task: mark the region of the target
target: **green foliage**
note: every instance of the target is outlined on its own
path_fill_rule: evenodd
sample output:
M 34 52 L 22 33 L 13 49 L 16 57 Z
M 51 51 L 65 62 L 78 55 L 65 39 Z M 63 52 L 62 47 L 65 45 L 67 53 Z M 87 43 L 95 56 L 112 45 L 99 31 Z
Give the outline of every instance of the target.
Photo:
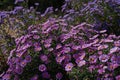
M 73 68 L 72 72 L 70 73 L 69 74 L 70 79 L 79 80 L 96 80 L 95 77 L 96 77 L 95 74 L 97 72 L 91 73 L 85 68 L 79 69 L 81 68 L 75 69 L 77 68 Z
M 6 10 L 4 9 L 11 10 L 9 9 L 13 8 L 14 4 L 14 0 L 0 0 L 0 10 L 4 10 L 2 9 Z

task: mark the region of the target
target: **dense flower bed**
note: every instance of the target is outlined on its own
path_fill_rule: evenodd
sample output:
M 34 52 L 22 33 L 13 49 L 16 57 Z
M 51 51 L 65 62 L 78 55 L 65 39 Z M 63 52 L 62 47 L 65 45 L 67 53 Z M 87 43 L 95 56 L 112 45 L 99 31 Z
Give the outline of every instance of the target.
M 104 34 L 105 30 L 101 31 L 97 31 L 93 30 L 93 28 L 90 24 L 84 23 L 78 24 L 80 25 L 72 26 L 68 25 L 64 20 L 65 19 L 55 19 L 53 18 L 49 20 L 42 24 L 30 26 L 28 29 L 28 33 L 27 34 L 16 39 L 16 48 L 13 49 L 10 53 L 10 55 L 7 62 L 9 65 L 8 71 L 6 73 L 3 77 L 3 79 L 9 79 L 11 78 L 15 80 L 22 79 L 22 80 L 27 79 L 35 80 L 43 78 L 50 79 L 70 79 L 65 77 L 71 75 L 72 75 L 71 78 L 75 79 L 75 75 L 77 79 L 84 78 L 85 75 L 81 77 L 80 78 L 80 73 L 84 73 L 84 70 L 94 74 L 94 76 L 89 76 L 86 78 L 94 79 L 98 78 L 99 79 L 112 79 L 116 78 L 120 75 L 118 69 L 120 65 L 119 61 L 120 53 L 120 36 L 116 37 L 115 35 L 110 35 Z
M 2 80 L 120 80 L 120 61 L 119 63 L 120 57 L 120 41 L 119 30 L 120 32 L 119 25 L 119 1 L 117 2 L 113 0 L 112 1 L 108 0 L 102 1 L 104 0 L 99 0 L 89 1 L 87 0 L 79 2 L 80 1 L 64 0 L 66 1 L 62 8 L 61 12 L 57 14 L 54 14 L 53 7 L 48 7 L 44 13 L 42 14 L 32 7 L 30 9 L 26 9 L 24 0 L 16 0 L 16 4 L 24 2 L 22 6 L 21 5 L 16 7 L 11 11 L 0 11 L 0 54 L 0 69 L 0 77 L 2 77 Z M 34 4 L 37 6 L 40 4 L 36 3 Z M 110 13 L 111 9 L 114 11 Z M 74 2 L 77 1 L 78 3 Z

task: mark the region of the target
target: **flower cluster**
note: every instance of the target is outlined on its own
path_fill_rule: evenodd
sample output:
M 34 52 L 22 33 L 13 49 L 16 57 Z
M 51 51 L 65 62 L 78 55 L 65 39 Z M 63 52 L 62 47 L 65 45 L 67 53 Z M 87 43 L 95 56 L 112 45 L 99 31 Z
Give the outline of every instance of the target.
M 28 33 L 15 40 L 16 44 L 16 48 L 12 50 L 9 57 L 7 62 L 9 65 L 9 67 L 6 73 L 3 77 L 3 79 L 8 79 L 13 78 L 16 80 L 16 78 L 19 79 L 23 79 L 23 78 L 27 79 L 36 80 L 41 78 L 46 79 L 64 79 L 68 77 L 62 75 L 67 75 L 73 73 L 75 68 L 80 73 L 84 71 L 84 69 L 88 69 L 90 73 L 97 73 L 93 76 L 99 79 L 105 79 L 110 78 L 108 79 L 118 78 L 119 74 L 119 71 L 117 71 L 120 65 L 119 61 L 120 51 L 120 36 L 116 37 L 115 35 L 111 35 L 107 36 L 107 34 L 104 34 L 107 30 L 99 31 L 94 30 L 92 25 L 86 23 L 82 23 L 78 25 L 74 26 L 71 26 L 66 23 L 64 19 L 58 19 L 50 18 L 49 20 L 41 24 L 30 26 L 28 29 Z M 31 72 L 31 74 L 26 74 L 27 72 Z M 54 69 L 55 71 L 52 70 Z
M 5 71 L 6 65 L 6 57 L 8 57 L 11 50 L 16 46 L 15 44 L 15 40 L 16 38 L 21 36 L 21 35 L 25 34 L 27 30 L 25 30 L 29 27 L 26 27 L 34 24 L 37 24 L 42 22 L 43 19 L 43 22 L 45 18 L 42 18 L 42 20 L 39 20 L 41 16 L 40 16 L 39 12 L 35 12 L 35 9 L 31 7 L 30 9 L 23 8 L 22 6 L 17 6 L 15 7 L 14 8 L 14 9 L 10 11 L 0 11 L 0 56 L 2 55 L 4 57 L 0 57 L 1 59 L 0 62 L 1 63 L 0 66 L 0 71 L 3 72 Z M 3 61 L 5 56 L 5 60 L 3 63 L 2 59 Z M 4 70 L 3 68 L 4 66 Z
M 74 0 L 70 0 L 63 6 L 63 10 L 65 8 L 65 12 L 66 12 L 64 16 L 64 18 L 70 22 L 72 21 L 75 25 L 76 22 L 77 24 L 84 21 L 88 23 L 90 23 L 94 24 L 94 29 L 99 30 L 107 30 L 107 34 L 109 34 L 113 33 L 117 35 L 120 35 L 119 33 L 120 31 L 119 27 L 120 25 L 120 18 L 119 20 L 120 14 L 119 15 L 120 11 L 120 7 L 119 9 L 120 1 L 118 0 L 103 0 L 105 1 L 101 0 L 82 0 L 80 1 L 76 0 L 72 1 Z M 68 7 L 65 7 L 66 5 Z
M 32 6 L 29 10 L 21 6 L 14 7 L 14 10 L 10 11 L 0 11 L 0 49 L 0 53 L 2 53 L 2 57 L 0 56 L 0 77 L 2 77 L 2 80 L 59 80 L 75 80 L 73 79 L 80 80 L 120 80 L 120 61 L 119 63 L 120 57 L 120 35 L 116 36 L 115 34 L 107 34 L 109 30 L 113 33 L 116 28 L 116 32 L 119 32 L 119 29 L 115 27 L 113 31 L 109 29 L 113 26 L 119 27 L 119 0 L 104 0 L 106 1 L 100 0 L 85 0 L 77 3 L 75 2 L 79 0 L 65 0 L 65 4 L 62 7 L 61 15 L 57 15 L 53 14 L 53 7 L 48 7 L 44 13 L 40 14 L 41 13 L 36 11 Z M 21 3 L 25 3 L 25 0 L 15 0 L 15 4 Z M 3 72 L 2 69 L 5 65 L 5 69 Z M 37 6 L 40 4 L 36 3 L 34 4 Z M 3 60 L 3 56 L 5 56 L 5 60 Z M 6 62 L 9 68 L 7 69 Z M 7 56 L 7 62 L 6 59 L 6 54 Z M 113 10 L 113 12 L 110 11 Z

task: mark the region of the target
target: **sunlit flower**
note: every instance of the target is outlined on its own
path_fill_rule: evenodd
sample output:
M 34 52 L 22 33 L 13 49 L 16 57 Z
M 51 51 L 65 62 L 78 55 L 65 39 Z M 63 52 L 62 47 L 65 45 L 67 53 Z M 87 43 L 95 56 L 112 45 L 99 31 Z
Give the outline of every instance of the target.
M 61 63 L 65 58 L 65 56 L 61 56 L 63 57 L 56 57 L 56 62 Z
M 79 61 L 77 65 L 79 66 L 77 67 L 81 67 L 85 65 L 86 63 L 86 61 L 84 60 L 80 60 L 82 61 Z
M 96 63 L 97 61 L 97 56 L 93 55 L 89 57 L 90 64 L 91 63 Z
M 118 51 L 120 49 L 117 47 L 112 48 L 110 49 L 110 53 L 114 53 Z
M 56 47 L 56 49 L 58 49 L 62 47 L 61 43 L 60 45 L 59 43 Z
M 99 58 L 100 61 L 103 62 L 107 62 L 109 58 L 109 56 L 104 54 L 102 54 Z
M 68 63 L 67 65 L 66 63 L 65 70 L 67 71 L 71 71 L 73 67 L 73 64 L 72 63 Z
M 105 70 L 101 68 L 102 69 L 98 69 L 98 73 L 101 74 L 105 73 Z

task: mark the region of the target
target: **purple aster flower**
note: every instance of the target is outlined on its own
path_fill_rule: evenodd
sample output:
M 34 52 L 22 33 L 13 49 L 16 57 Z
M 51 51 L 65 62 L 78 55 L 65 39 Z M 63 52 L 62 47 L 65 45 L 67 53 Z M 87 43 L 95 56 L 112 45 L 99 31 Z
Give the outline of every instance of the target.
M 82 49 L 87 48 L 92 46 L 92 43 L 88 44 L 86 44 L 82 45 Z
M 48 57 L 45 55 L 40 55 L 40 59 L 44 62 L 48 60 Z
M 32 45 L 34 45 L 34 47 L 40 46 L 40 43 L 38 42 L 36 42 Z
M 97 59 L 97 56 L 93 55 L 89 57 L 90 64 L 91 63 L 96 63 Z
M 53 48 L 49 48 L 48 51 L 50 51 L 50 52 L 54 50 Z
M 65 58 L 65 56 L 61 56 L 63 57 L 56 57 L 56 62 L 61 63 Z
M 107 42 L 115 42 L 111 39 L 104 39 L 103 41 L 106 43 Z
M 108 63 L 108 70 L 112 71 L 118 67 L 120 65 L 116 63 Z
M 56 74 L 56 79 L 60 79 L 58 80 L 62 79 L 63 75 L 60 71 L 59 73 Z
M 77 64 L 82 60 L 78 57 L 75 61 Z
M 96 39 L 99 35 L 99 34 L 92 36 L 93 37 L 89 39 L 92 40 Z
M 120 47 L 120 40 L 116 41 L 114 43 L 115 46 Z
M 56 49 L 58 49 L 62 47 L 61 43 L 60 45 L 59 43 L 56 47 Z
M 22 67 L 25 67 L 27 63 L 26 60 L 22 60 L 20 63 L 21 68 Z
M 60 25 L 54 24 L 50 27 L 52 27 L 52 30 L 58 30 L 59 26 Z
M 46 43 L 45 45 L 44 43 L 45 48 L 48 48 L 52 45 L 50 43 Z
M 85 56 L 85 53 L 83 51 L 82 53 L 73 55 L 73 56 L 76 60 L 77 65 L 81 60 L 83 60 Z
M 85 52 L 81 52 L 79 56 L 79 59 L 82 60 L 84 59 L 86 55 Z
M 70 48 L 68 47 L 64 47 L 63 50 L 64 53 L 66 53 L 70 52 Z
M 76 45 L 72 46 L 72 49 L 77 50 L 78 50 L 82 47 L 81 46 L 77 46 Z
M 82 61 L 79 61 L 77 65 L 79 66 L 77 67 L 81 67 L 86 64 L 86 61 L 84 60 L 80 60 Z
M 117 56 L 113 55 L 110 60 L 111 60 L 112 63 L 117 63 Z
M 65 57 L 65 61 L 68 62 L 71 60 L 71 55 L 70 54 L 66 54 Z
M 105 73 L 105 71 L 102 67 L 101 69 L 98 69 L 98 73 L 101 74 Z
M 67 6 L 67 3 L 65 3 L 62 7 L 62 12 L 64 12 Z
M 109 56 L 105 54 L 102 54 L 99 58 L 100 61 L 103 62 L 107 62 L 109 58 Z
M 73 67 L 73 64 L 72 63 L 68 63 L 67 65 L 66 63 L 65 70 L 67 71 L 71 71 Z
M 73 54 L 73 58 L 76 59 L 79 57 L 79 54 Z
M 101 55 L 104 53 L 102 51 L 98 51 L 98 54 Z
M 18 74 L 22 74 L 23 70 L 23 68 L 17 65 L 15 69 L 15 72 Z
M 89 71 L 92 72 L 95 70 L 95 66 L 94 65 L 90 65 L 88 68 Z
M 21 56 L 20 58 L 16 58 L 15 63 L 19 64 L 23 59 Z
M 117 52 L 120 48 L 119 47 L 115 47 L 111 49 L 110 48 L 110 53 L 113 53 Z
M 38 33 L 38 30 L 34 29 L 33 25 L 30 26 L 28 30 L 31 31 L 28 33 L 37 34 Z M 32 28 L 33 27 L 33 28 Z M 34 29 L 34 30 L 33 29 Z
M 63 34 L 60 36 L 61 42 L 65 42 L 66 40 L 70 38 L 70 35 L 68 34 Z
M 117 63 L 120 64 L 120 55 L 118 56 L 117 57 Z
M 120 80 L 120 75 L 118 75 L 117 77 L 116 75 L 116 80 Z
M 10 74 L 5 74 L 2 78 L 2 80 L 10 80 Z
M 29 55 L 28 54 L 25 58 L 26 62 L 31 62 L 31 56 Z
M 43 78 L 49 79 L 50 78 L 50 74 L 47 72 L 43 72 L 42 75 Z
M 13 54 L 15 51 L 15 49 L 14 49 L 12 50 L 11 50 L 9 55 L 8 60 L 9 61 L 13 55 Z
M 40 64 L 42 65 L 39 65 L 39 69 L 41 72 L 46 71 L 47 68 L 46 67 L 44 64 Z
M 25 44 L 21 46 L 18 46 L 16 52 L 19 52 L 27 49 L 32 46 L 28 44 Z
M 100 45 L 98 48 L 98 50 L 102 50 L 108 48 L 108 45 Z
M 48 7 L 44 13 L 44 14 L 41 15 L 41 17 L 44 17 L 45 15 L 53 12 L 53 7 Z
M 42 49 L 39 43 L 37 42 L 35 43 L 34 44 L 34 49 L 37 53 L 37 51 L 41 51 Z
M 33 43 L 30 39 L 28 42 L 27 40 L 27 44 L 32 45 L 33 45 Z
M 33 38 L 35 39 L 39 39 L 41 37 L 38 35 L 34 35 Z
M 42 24 L 43 28 L 42 26 L 42 31 L 44 31 L 48 28 L 50 24 L 50 20 L 47 20 L 46 22 Z
M 38 46 L 34 48 L 35 51 L 38 52 L 36 51 L 41 51 L 43 49 L 39 46 Z
M 22 6 L 19 6 L 15 7 L 14 11 L 22 10 L 24 8 Z
M 28 51 L 26 49 L 22 51 L 17 53 L 16 56 L 19 57 L 20 57 L 24 54 L 26 53 L 24 52 Z

